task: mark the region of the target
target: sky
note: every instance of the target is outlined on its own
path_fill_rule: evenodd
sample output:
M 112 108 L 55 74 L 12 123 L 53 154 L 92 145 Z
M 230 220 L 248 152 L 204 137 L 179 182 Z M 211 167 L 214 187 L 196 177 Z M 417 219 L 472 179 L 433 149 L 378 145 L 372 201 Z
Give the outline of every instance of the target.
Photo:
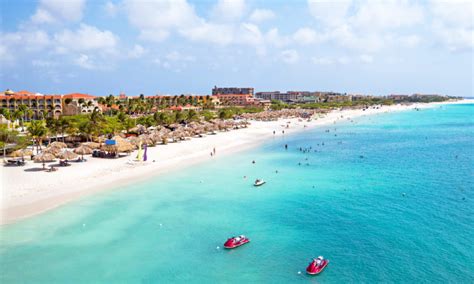
M 305 0 L 282 1 L 241 0 L 0 0 L 0 89 L 25 90 L 48 94 L 79 92 L 100 96 L 123 93 L 128 95 L 183 94 L 210 94 L 212 86 L 254 87 L 256 91 L 315 90 L 377 95 L 423 93 L 434 93 L 458 96 L 473 96 L 474 0 L 427 1 L 387 0 L 341 0 L 337 1 Z

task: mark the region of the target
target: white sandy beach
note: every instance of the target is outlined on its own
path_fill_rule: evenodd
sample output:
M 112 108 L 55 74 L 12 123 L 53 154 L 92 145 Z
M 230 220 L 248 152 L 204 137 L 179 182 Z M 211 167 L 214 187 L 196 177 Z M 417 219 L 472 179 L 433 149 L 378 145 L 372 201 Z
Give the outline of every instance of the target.
M 420 108 L 432 107 L 439 104 L 414 104 L 409 106 L 398 105 L 390 106 L 385 106 L 379 109 L 334 111 L 324 116 L 308 122 L 295 119 L 283 119 L 279 121 L 268 122 L 252 121 L 248 128 L 230 131 L 182 142 L 148 148 L 148 162 L 131 164 L 127 163 L 136 156 L 136 152 L 127 157 L 116 159 L 105 159 L 86 157 L 88 161 L 84 163 L 74 163 L 69 167 L 60 167 L 57 172 L 34 171 L 43 165 L 29 161 L 25 167 L 1 167 L 1 225 L 37 214 L 99 191 L 115 188 L 122 185 L 144 179 L 211 159 L 210 153 L 215 146 L 217 157 L 227 155 L 253 147 L 272 137 L 274 129 L 277 135 L 290 135 L 299 131 L 304 131 L 314 127 L 354 118 L 361 116 Z M 287 121 L 291 121 L 289 129 L 283 127 Z M 281 134 L 284 128 L 286 134 Z

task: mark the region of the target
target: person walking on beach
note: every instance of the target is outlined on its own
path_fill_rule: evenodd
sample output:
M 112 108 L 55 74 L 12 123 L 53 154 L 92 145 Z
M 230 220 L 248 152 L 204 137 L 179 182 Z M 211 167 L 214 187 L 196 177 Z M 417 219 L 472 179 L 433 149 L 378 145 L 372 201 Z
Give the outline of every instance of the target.
M 216 153 L 216 148 L 214 146 L 213 151 L 214 156 Z

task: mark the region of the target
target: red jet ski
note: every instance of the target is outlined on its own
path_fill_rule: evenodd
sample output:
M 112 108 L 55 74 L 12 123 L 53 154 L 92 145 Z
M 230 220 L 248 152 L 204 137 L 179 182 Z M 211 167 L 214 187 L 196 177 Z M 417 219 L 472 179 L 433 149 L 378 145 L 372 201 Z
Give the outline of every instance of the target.
M 313 260 L 308 266 L 306 269 L 306 272 L 311 275 L 316 275 L 322 272 L 329 262 L 330 261 L 325 259 L 321 256 L 317 257 L 319 258 L 313 259 Z
M 224 244 L 224 248 L 228 249 L 232 249 L 243 245 L 249 242 L 250 240 L 246 237 L 244 235 L 240 235 L 240 236 L 233 237 L 228 239 Z

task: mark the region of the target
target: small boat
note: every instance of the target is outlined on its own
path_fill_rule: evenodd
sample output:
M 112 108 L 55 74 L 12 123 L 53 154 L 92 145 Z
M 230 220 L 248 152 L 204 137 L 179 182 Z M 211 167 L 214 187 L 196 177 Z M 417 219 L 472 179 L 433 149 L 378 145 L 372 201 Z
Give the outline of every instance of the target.
M 254 186 L 260 186 L 266 183 L 264 180 L 258 179 L 254 182 Z
M 228 239 L 227 240 L 224 244 L 224 248 L 229 249 L 231 249 L 236 248 L 245 244 L 249 242 L 250 240 L 246 237 L 244 235 L 240 235 L 238 236 L 232 237 Z
M 325 259 L 321 256 L 320 256 L 317 258 L 312 260 L 312 261 L 308 266 L 306 269 L 307 274 L 314 275 L 320 274 L 328 264 L 329 262 L 329 260 Z

